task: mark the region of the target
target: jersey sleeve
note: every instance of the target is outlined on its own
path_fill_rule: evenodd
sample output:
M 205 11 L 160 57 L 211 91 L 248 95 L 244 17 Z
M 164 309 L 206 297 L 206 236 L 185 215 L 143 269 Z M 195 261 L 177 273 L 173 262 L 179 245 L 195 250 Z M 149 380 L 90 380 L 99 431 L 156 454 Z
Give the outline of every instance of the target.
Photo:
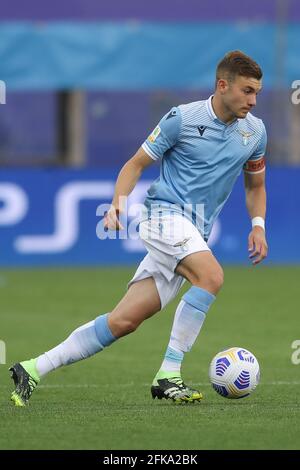
M 142 147 L 149 156 L 155 160 L 158 160 L 162 158 L 165 152 L 175 145 L 178 139 L 179 134 L 182 120 L 180 111 L 177 107 L 173 107 L 161 120 L 146 140 L 142 145 Z
M 267 136 L 265 127 L 262 121 L 262 134 L 257 146 L 254 152 L 247 161 L 244 165 L 243 169 L 245 173 L 252 174 L 259 173 L 265 170 L 265 155 L 267 143 Z

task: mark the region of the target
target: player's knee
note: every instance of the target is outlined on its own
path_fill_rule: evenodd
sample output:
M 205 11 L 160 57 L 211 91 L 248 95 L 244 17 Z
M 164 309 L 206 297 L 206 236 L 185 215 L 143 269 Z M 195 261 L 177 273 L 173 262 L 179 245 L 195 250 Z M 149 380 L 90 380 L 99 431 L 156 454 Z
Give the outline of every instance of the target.
M 195 277 L 193 284 L 203 288 L 216 295 L 220 290 L 221 289 L 224 282 L 224 275 L 223 270 L 220 265 L 219 267 L 212 269 L 208 271 L 203 275 Z
M 222 268 L 220 267 L 212 276 L 211 281 L 214 287 L 217 292 L 222 288 L 224 281 L 224 273 Z
M 133 319 L 127 318 L 112 318 L 110 324 L 111 329 L 116 337 L 121 337 L 129 334 L 135 331 L 139 325 L 139 323 Z
M 128 320 L 124 320 L 122 324 L 123 335 L 126 335 L 131 333 L 135 331 L 138 327 L 140 323 L 139 324 L 136 320 L 130 319 L 126 319 Z

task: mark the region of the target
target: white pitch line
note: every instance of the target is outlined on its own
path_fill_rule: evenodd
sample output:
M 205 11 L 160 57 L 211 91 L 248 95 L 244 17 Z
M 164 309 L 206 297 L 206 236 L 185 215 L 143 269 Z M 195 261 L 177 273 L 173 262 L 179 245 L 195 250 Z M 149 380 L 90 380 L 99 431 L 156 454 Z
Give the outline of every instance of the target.
M 43 384 L 45 385 L 39 385 L 38 389 L 39 388 L 100 388 L 107 387 L 111 388 L 112 384 L 55 384 Z M 264 382 L 258 384 L 261 386 L 294 385 L 300 385 L 300 381 L 275 381 L 273 382 Z M 208 382 L 204 383 L 190 383 L 191 386 L 208 386 L 212 385 Z M 130 383 L 120 384 L 118 386 L 125 387 L 131 387 L 136 385 L 135 381 Z M 151 386 L 151 383 L 144 383 L 140 385 L 147 387 Z
M 88 388 L 110 388 L 115 384 L 108 383 L 104 384 L 72 384 L 68 383 L 66 384 L 60 383 L 62 384 L 42 384 L 37 387 L 40 388 L 50 389 L 59 388 L 71 388 L 75 389 Z M 259 383 L 260 388 L 261 386 L 294 385 L 300 385 L 300 381 L 275 381 L 271 382 L 265 382 Z M 210 382 L 202 382 L 200 383 L 188 383 L 192 386 L 211 386 Z M 134 382 L 129 383 L 118 384 L 119 387 L 132 387 L 138 385 Z M 142 386 L 149 387 L 151 386 L 151 383 L 143 383 Z M 7 388 L 3 385 L 0 385 L 0 388 Z

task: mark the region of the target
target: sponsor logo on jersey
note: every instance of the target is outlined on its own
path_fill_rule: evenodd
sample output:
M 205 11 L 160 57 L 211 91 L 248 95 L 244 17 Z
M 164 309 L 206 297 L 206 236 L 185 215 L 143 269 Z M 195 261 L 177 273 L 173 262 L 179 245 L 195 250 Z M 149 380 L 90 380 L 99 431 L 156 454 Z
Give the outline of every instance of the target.
M 208 126 L 200 125 L 202 126 L 198 126 L 198 130 L 201 136 L 203 136 L 204 133 L 207 127 Z
M 177 112 L 176 110 L 172 110 L 168 115 L 166 119 L 167 120 L 172 117 L 176 116 Z

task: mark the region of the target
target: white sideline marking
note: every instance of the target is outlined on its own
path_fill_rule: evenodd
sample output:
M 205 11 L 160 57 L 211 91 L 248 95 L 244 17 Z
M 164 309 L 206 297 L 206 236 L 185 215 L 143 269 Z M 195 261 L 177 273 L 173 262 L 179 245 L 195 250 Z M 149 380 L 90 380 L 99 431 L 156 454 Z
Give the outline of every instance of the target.
M 46 385 L 39 385 L 38 388 L 100 388 L 107 387 L 111 388 L 111 384 L 64 384 L 66 385 L 60 384 L 50 384 Z M 300 381 L 275 381 L 273 382 L 267 382 L 259 383 L 260 387 L 262 385 L 272 386 L 276 385 L 300 385 Z M 206 383 L 188 383 L 192 386 L 208 386 L 212 385 L 208 382 Z M 131 387 L 137 384 L 134 382 L 118 385 L 124 387 Z M 151 386 L 151 383 L 143 383 L 142 386 Z
M 112 384 L 111 383 L 107 384 L 108 383 L 104 384 L 44 384 L 38 385 L 38 388 L 54 389 L 55 388 L 71 388 L 75 389 L 86 388 L 105 388 L 103 387 L 111 388 Z M 257 384 L 260 386 L 295 385 L 300 385 L 300 381 L 274 381 L 272 382 L 265 382 Z M 189 386 L 208 386 L 212 385 L 208 382 L 193 383 L 189 382 Z M 118 384 L 119 387 L 131 387 L 136 385 L 136 382 L 129 383 L 121 384 L 123 385 Z M 140 385 L 147 387 L 151 386 L 151 383 L 144 383 Z M 0 384 L 0 388 L 6 388 L 6 386 Z

